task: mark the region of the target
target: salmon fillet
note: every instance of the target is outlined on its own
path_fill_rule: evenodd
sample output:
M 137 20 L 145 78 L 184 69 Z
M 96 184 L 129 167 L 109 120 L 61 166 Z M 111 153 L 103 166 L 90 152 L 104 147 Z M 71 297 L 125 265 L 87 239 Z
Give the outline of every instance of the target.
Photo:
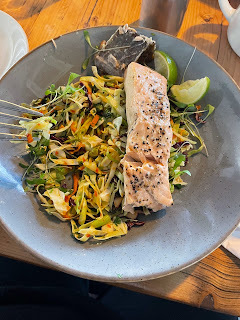
M 128 132 L 126 154 L 122 161 L 124 172 L 125 199 L 123 209 L 132 213 L 134 207 L 144 206 L 154 211 L 158 211 L 164 207 L 172 205 L 173 202 L 169 184 L 168 162 L 172 139 L 172 131 L 170 123 L 170 107 L 167 95 L 167 80 L 158 73 L 133 61 L 126 70 L 124 83 L 126 94 L 126 110 L 128 125 Z

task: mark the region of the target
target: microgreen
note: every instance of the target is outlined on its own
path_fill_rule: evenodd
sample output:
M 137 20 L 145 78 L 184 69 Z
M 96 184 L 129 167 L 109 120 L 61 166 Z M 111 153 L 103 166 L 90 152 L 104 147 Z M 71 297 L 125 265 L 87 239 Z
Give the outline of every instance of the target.
M 208 113 L 204 119 L 202 120 L 204 121 L 214 112 L 215 108 L 216 107 L 211 106 L 213 105 L 208 104 L 205 109 L 205 111 L 208 111 Z

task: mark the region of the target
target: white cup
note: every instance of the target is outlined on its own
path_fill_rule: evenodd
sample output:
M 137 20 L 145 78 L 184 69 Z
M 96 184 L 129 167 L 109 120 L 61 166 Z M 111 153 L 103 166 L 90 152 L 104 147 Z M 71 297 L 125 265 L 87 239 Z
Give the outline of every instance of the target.
M 232 8 L 232 6 L 230 5 L 228 0 L 218 0 L 221 10 L 228 21 L 229 22 L 229 26 L 227 31 L 228 39 L 230 45 L 237 55 L 240 57 L 240 6 L 236 9 Z

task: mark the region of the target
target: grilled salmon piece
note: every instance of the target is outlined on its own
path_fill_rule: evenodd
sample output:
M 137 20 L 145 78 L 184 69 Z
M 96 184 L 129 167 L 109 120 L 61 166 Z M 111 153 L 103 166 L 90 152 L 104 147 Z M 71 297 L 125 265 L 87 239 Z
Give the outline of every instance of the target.
M 172 199 L 169 187 L 168 174 L 168 168 L 154 162 L 148 161 L 144 163 L 134 161 L 130 158 L 126 157 L 123 163 L 124 169 L 125 197 L 124 210 L 129 212 L 133 212 L 133 208 L 136 207 L 144 206 L 155 211 L 161 210 L 163 208 L 172 204 Z
M 124 169 L 125 199 L 124 210 L 132 212 L 134 207 L 144 206 L 155 211 L 172 204 L 172 198 L 169 185 L 168 162 L 170 152 L 172 137 L 172 131 L 170 123 L 170 107 L 167 95 L 167 80 L 162 76 L 149 68 L 134 62 L 128 66 L 125 76 L 124 84 L 126 93 L 126 109 L 128 125 L 128 132 L 126 154 L 122 161 Z

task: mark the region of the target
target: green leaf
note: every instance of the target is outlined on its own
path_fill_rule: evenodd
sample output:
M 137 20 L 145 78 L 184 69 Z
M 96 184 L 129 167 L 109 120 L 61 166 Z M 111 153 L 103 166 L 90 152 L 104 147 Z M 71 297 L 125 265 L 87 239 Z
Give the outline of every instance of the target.
M 25 180 L 27 184 L 34 185 L 45 184 L 46 182 L 46 180 L 45 179 L 37 178 L 38 179 L 29 180 L 27 179 Z
M 65 193 L 68 191 L 70 190 L 62 187 L 59 187 L 59 190 Z
M 180 184 L 175 184 L 177 185 L 173 185 L 178 189 L 181 189 L 182 187 L 182 185 Z
M 151 36 L 155 36 L 155 33 L 151 33 Z
M 56 90 L 55 87 L 54 83 L 53 85 L 52 83 L 51 86 L 50 85 L 49 89 L 46 90 L 45 94 L 46 96 L 50 94 L 54 94 Z
M 208 113 L 207 116 L 202 120 L 204 121 L 214 112 L 215 108 L 215 107 L 209 104 L 208 104 L 205 109 L 205 110 L 209 112 Z
M 51 90 L 49 89 L 48 88 L 45 92 L 45 94 L 46 96 L 50 94 L 51 94 Z
M 188 106 L 186 104 L 178 102 L 170 98 L 168 99 L 179 108 L 185 108 Z
M 20 167 L 25 169 L 28 168 L 28 165 L 25 165 L 21 163 L 19 163 L 19 165 Z
M 114 224 L 117 225 L 121 223 L 123 221 L 117 216 L 116 216 L 113 221 Z
M 72 82 L 72 81 L 78 77 L 80 77 L 80 75 L 76 73 L 71 73 L 68 80 L 67 85 L 68 87 Z
M 43 155 L 47 154 L 47 148 L 46 148 L 49 144 L 49 140 L 48 140 L 43 137 L 40 139 L 41 140 L 37 142 L 36 146 L 33 146 L 29 145 L 29 150 L 30 148 L 31 153 L 37 157 L 39 157 Z
M 186 173 L 187 174 L 190 176 L 191 176 L 191 174 L 189 170 L 182 170 L 184 171 L 180 171 L 174 176 L 176 177 Z
M 196 106 L 194 104 L 191 104 L 187 105 L 187 106 L 184 111 L 187 112 L 196 112 L 197 110 Z
M 86 166 L 83 171 L 85 174 L 90 175 L 95 175 L 96 173 L 88 168 Z
M 88 57 L 83 61 L 82 65 L 82 69 L 85 70 L 86 70 L 87 67 L 89 63 L 90 58 Z
M 84 30 L 83 33 L 84 33 L 84 37 L 86 41 L 92 49 L 93 48 L 94 48 L 91 43 L 89 33 L 87 30 Z
M 173 85 L 173 83 L 169 81 L 167 81 L 167 93 L 169 90 Z
M 184 160 L 185 162 L 185 157 L 186 159 L 185 155 L 184 155 L 180 153 L 177 154 L 177 156 L 176 154 L 174 158 L 175 162 L 174 167 L 172 169 L 173 171 L 177 169 Z
M 68 80 L 67 84 L 64 90 L 61 95 L 62 96 L 63 96 L 69 93 L 70 94 L 71 94 L 80 89 L 78 89 L 71 86 L 72 81 L 77 78 L 81 76 L 80 75 L 76 73 L 71 73 Z

